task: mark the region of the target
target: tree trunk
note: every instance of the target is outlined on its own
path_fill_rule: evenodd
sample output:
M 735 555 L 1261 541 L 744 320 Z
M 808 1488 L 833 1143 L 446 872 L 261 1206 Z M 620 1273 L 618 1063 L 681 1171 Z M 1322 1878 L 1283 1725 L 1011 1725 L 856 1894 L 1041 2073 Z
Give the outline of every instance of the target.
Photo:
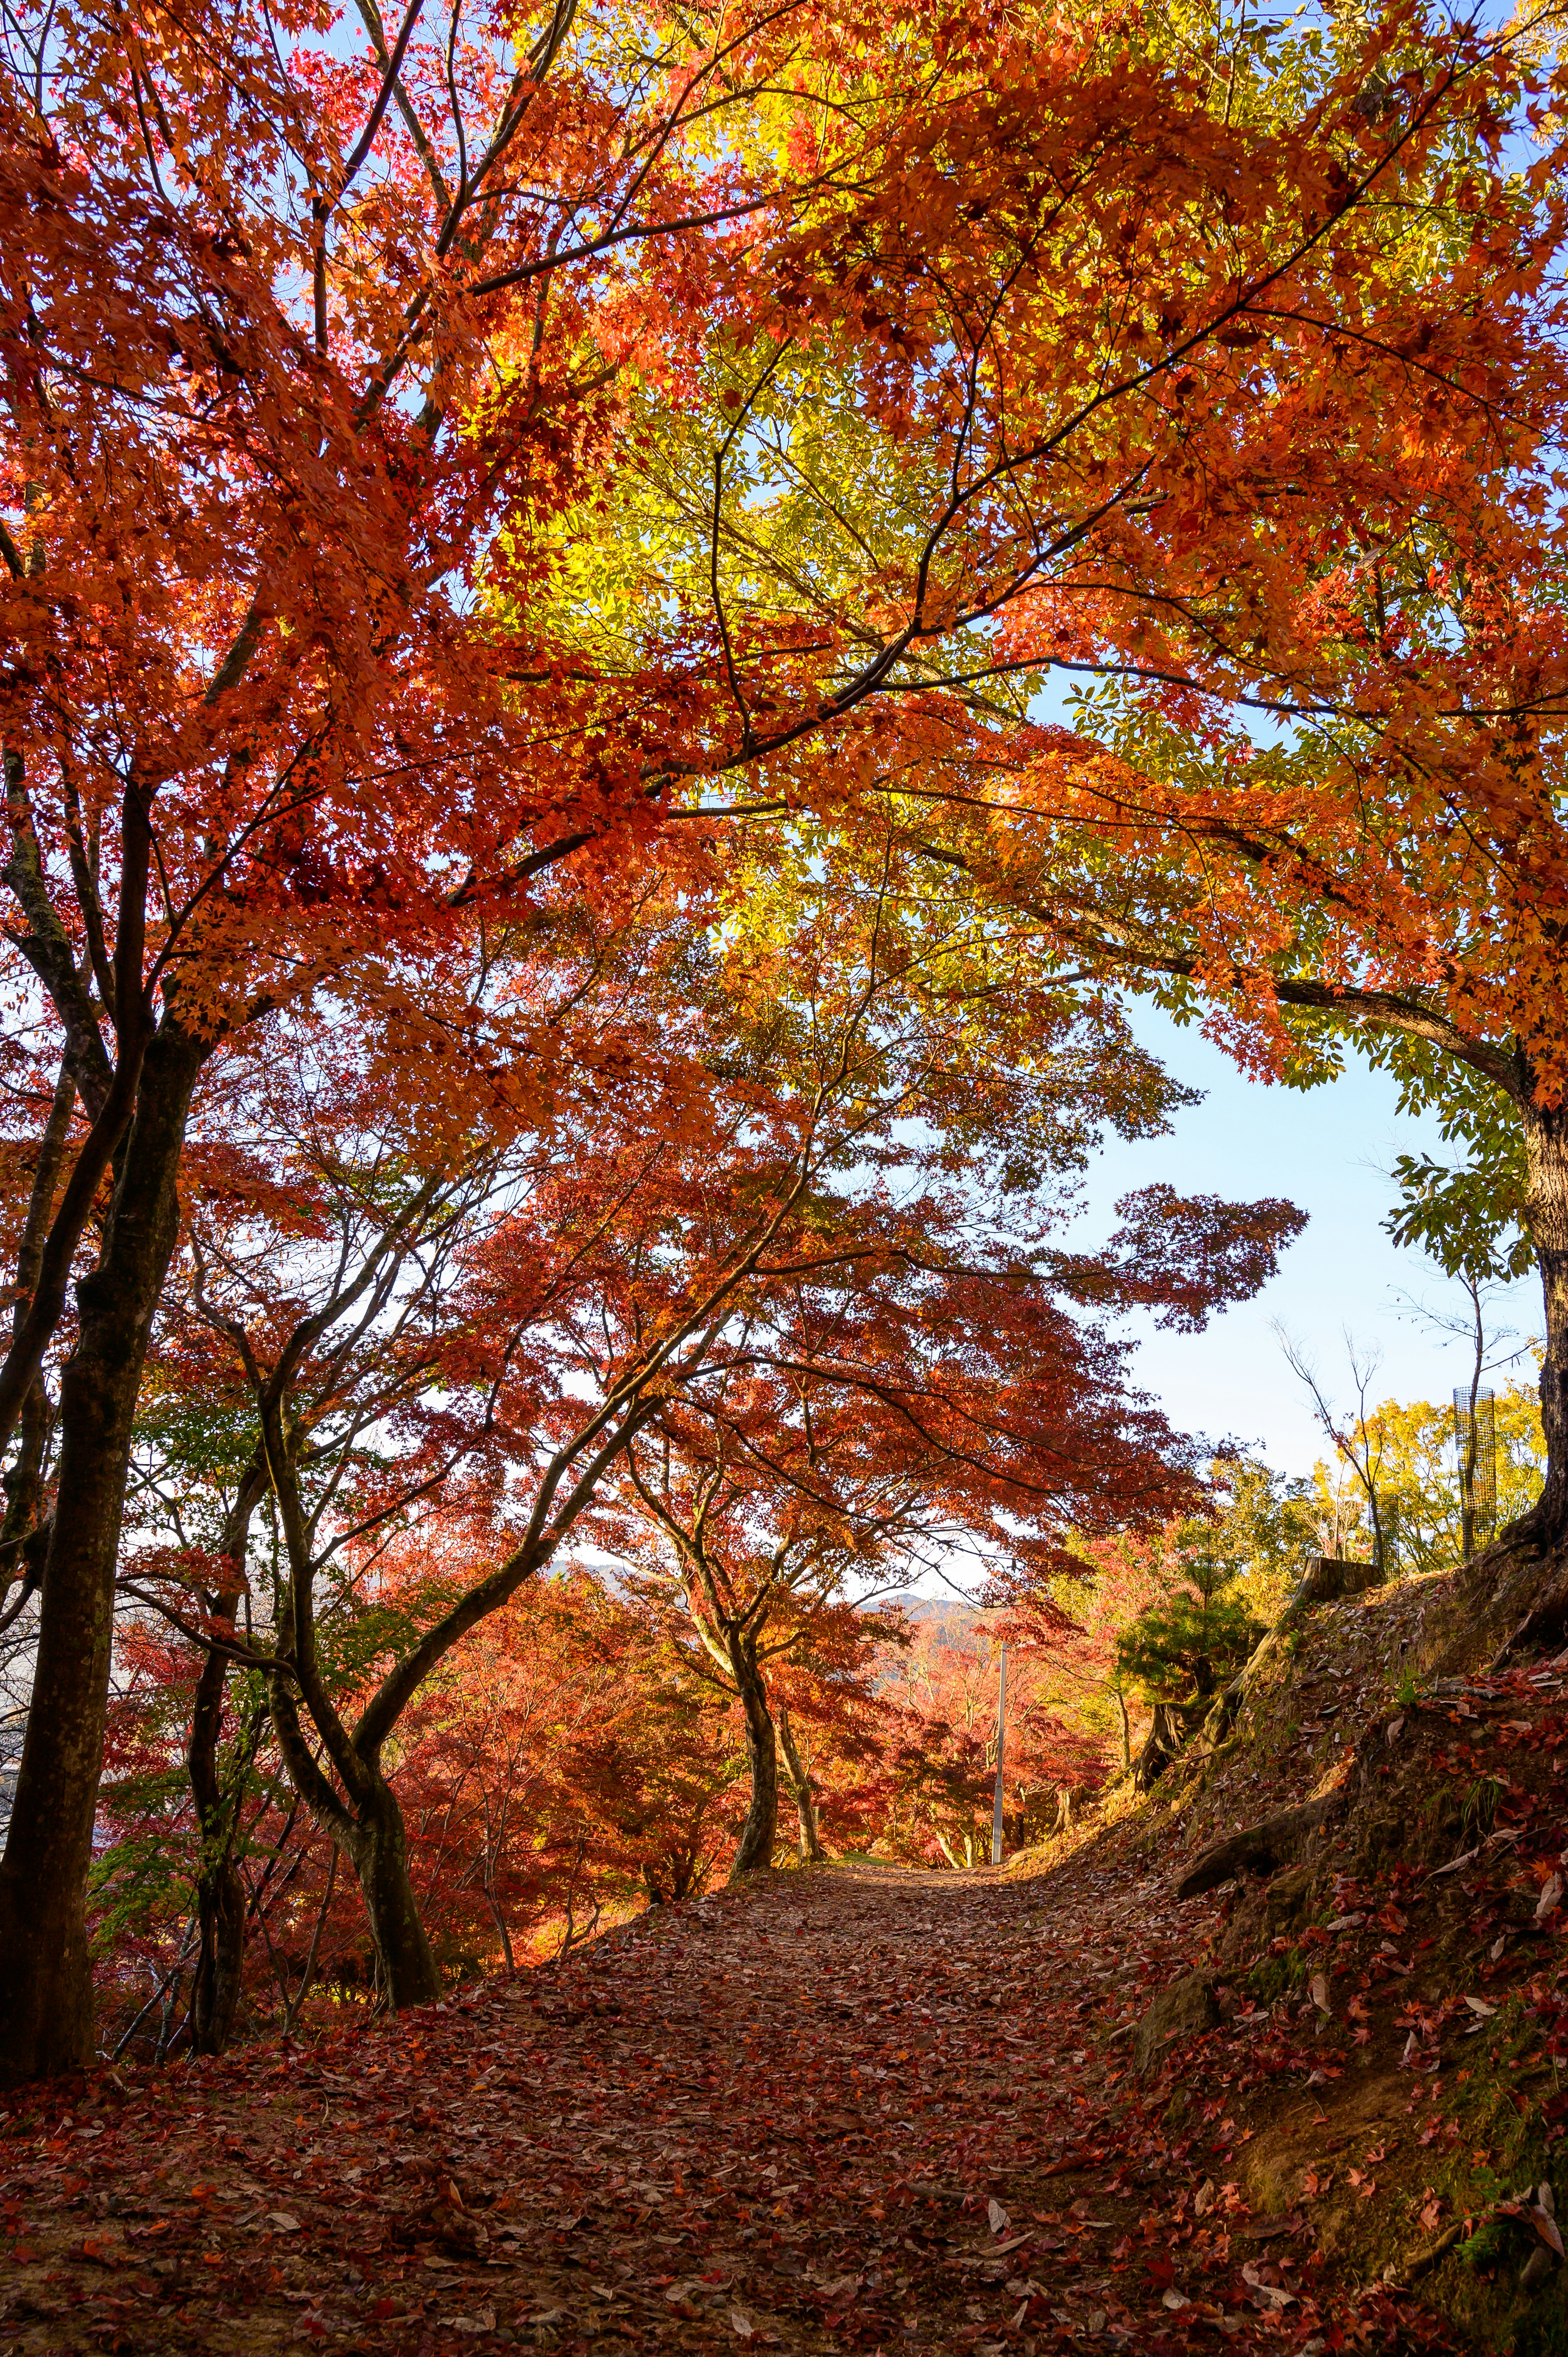
M 43 1577 L 34 1686 L 0 1881 L 0 2083 L 86 2067 L 93 2057 L 91 1988 L 85 1912 L 111 1663 L 114 1578 L 134 1416 L 149 1332 L 177 1232 L 177 1178 L 189 1098 L 205 1050 L 166 1017 L 146 1054 L 136 1109 L 111 1207 L 101 1263 L 78 1286 L 80 1332 L 61 1381 L 59 1420 L 61 1441 L 56 1505 Z
M 355 1868 L 374 1942 L 385 1999 L 391 2011 L 438 2002 L 442 1993 L 439 1973 L 422 1922 L 409 1868 L 404 1824 L 395 1793 L 376 1770 L 369 1797 L 356 1808 L 352 1828 L 338 1840 Z
M 207 1652 L 198 1682 L 186 1757 L 202 1846 L 196 1891 L 199 1943 L 189 2006 L 193 2053 L 221 2054 L 232 2033 L 242 1986 L 246 1920 L 246 1894 L 233 1854 L 244 1784 L 243 1770 L 233 1791 L 225 1795 L 219 1760 L 228 1671 L 225 1656 L 215 1650 Z M 225 1532 L 225 1552 L 242 1582 L 251 1519 L 265 1482 L 259 1459 L 243 1473 Z M 245 1591 L 238 1585 L 207 1598 L 214 1616 L 232 1622 Z
M 1526 1224 L 1538 1259 L 1543 1292 L 1544 1349 L 1540 1383 L 1541 1415 L 1547 1454 L 1547 1474 L 1541 1501 L 1506 1534 L 1512 1538 L 1528 1537 L 1541 1552 L 1554 1552 L 1568 1540 L 1568 1104 L 1546 1110 L 1527 1103 L 1522 1111 L 1527 1166 Z
M 42 1372 L 35 1378 L 19 1409 L 17 1448 L 4 1483 L 7 1504 L 0 1532 L 0 1597 L 18 1580 L 28 1593 L 40 1577 L 45 1545 L 40 1544 L 45 1469 L 52 1423 L 51 1407 Z M 44 1242 L 63 1164 L 76 1094 L 74 1060 L 68 1053 L 63 1060 L 39 1147 L 29 1205 L 16 1268 L 16 1297 L 12 1319 L 13 1340 L 20 1333 L 40 1271 Z
M 232 1853 L 231 1826 L 222 1848 L 209 1858 L 204 1851 L 197 1890 L 199 1943 L 189 2001 L 191 2050 L 195 2054 L 215 2056 L 224 2052 L 232 2036 L 242 1987 L 245 1944 L 246 1891 Z
M 199 1943 L 190 1997 L 191 2051 L 206 2055 L 220 2055 L 231 2036 L 241 1989 L 245 1939 L 246 1893 L 233 1854 L 240 1795 L 223 1793 L 219 1759 L 227 1667 L 221 1653 L 208 1652 L 199 1679 L 188 1748 L 188 1768 L 202 1841 L 196 1894 Z
M 820 1836 L 812 1789 L 793 1737 L 787 1706 L 780 1702 L 777 1714 L 778 1735 L 797 1804 L 800 1860 L 806 1864 L 824 1863 L 824 1854 Z
M 1470 1665 L 1483 1648 L 1498 1667 L 1521 1648 L 1560 1641 L 1568 1623 L 1568 1105 L 1544 1110 L 1529 1101 L 1528 1089 L 1519 1109 L 1526 1148 L 1527 1183 L 1524 1222 L 1536 1254 L 1542 1286 L 1545 1336 L 1539 1393 L 1548 1465 L 1541 1499 L 1474 1559 L 1462 1594 L 1423 1645 L 1421 1660 L 1425 1670 Z
M 1155 1704 L 1150 1729 L 1134 1768 L 1134 1780 L 1138 1789 L 1146 1791 L 1180 1755 L 1183 1742 L 1182 1731 L 1173 1706 L 1164 1701 Z
M 749 1872 L 770 1867 L 777 1835 L 778 1803 L 778 1752 L 776 1736 L 757 1658 L 755 1638 L 735 1637 L 728 1642 L 731 1666 L 745 1714 L 751 1780 L 750 1805 L 728 1879 L 733 1886 Z

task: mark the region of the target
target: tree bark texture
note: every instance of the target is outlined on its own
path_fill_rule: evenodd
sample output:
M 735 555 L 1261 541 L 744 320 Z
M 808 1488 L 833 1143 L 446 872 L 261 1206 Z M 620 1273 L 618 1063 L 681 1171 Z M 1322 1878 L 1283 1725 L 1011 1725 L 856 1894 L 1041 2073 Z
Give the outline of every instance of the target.
M 757 1659 L 756 1635 L 733 1633 L 729 1637 L 730 1663 L 745 1716 L 751 1779 L 751 1795 L 747 1814 L 728 1879 L 733 1885 L 749 1872 L 770 1867 L 778 1831 L 778 1744 Z
M 404 1824 L 394 1792 L 379 1771 L 373 1777 L 369 1794 L 355 1810 L 352 1831 L 338 1844 L 348 1854 L 358 1878 L 374 1941 L 387 2004 L 394 2012 L 440 2000 L 440 1975 L 424 1928 L 409 1867 Z
M 1527 1171 L 1526 1222 L 1539 1264 L 1543 1294 L 1544 1348 L 1540 1383 L 1541 1415 L 1547 1454 L 1547 1473 L 1541 1498 L 1509 1535 L 1527 1535 L 1543 1551 L 1559 1549 L 1568 1539 L 1568 1104 L 1544 1109 L 1527 1102 L 1522 1108 Z
M 201 1843 L 196 1897 L 199 1944 L 189 2001 L 191 2050 L 207 2056 L 222 2053 L 232 2033 L 241 1990 L 245 1938 L 246 1894 L 234 1856 L 240 1802 L 239 1792 L 224 1793 L 220 1757 L 227 1666 L 222 1653 L 209 1652 L 199 1677 L 188 1746 L 188 1767 Z
M 822 1846 L 811 1784 L 794 1739 L 787 1706 L 780 1702 L 777 1713 L 777 1731 L 797 1805 L 800 1860 L 805 1864 L 823 1863 L 825 1854 Z
M 1134 1781 L 1138 1789 L 1147 1791 L 1170 1764 L 1179 1758 L 1186 1737 L 1173 1706 L 1161 1701 L 1155 1704 L 1149 1731 L 1134 1767 Z
M 177 1232 L 177 1170 L 190 1095 L 205 1049 L 166 1017 L 146 1054 L 135 1114 L 113 1198 L 100 1265 L 78 1285 L 80 1334 L 61 1380 L 58 1497 L 43 1573 L 33 1694 L 0 1881 L 0 2083 L 13 2083 L 88 2065 L 93 2055 L 91 1990 L 85 1914 L 112 1653 L 114 1578 L 134 1412 L 150 1329 Z
M 189 1999 L 190 2042 L 193 2054 L 221 2055 L 231 2039 L 241 1995 L 245 1943 L 246 1891 L 232 1853 L 232 1825 L 224 1827 L 217 1836 L 221 1845 L 209 1855 L 204 1844 L 198 1884 L 199 1947 Z
M 228 1674 L 226 1655 L 214 1648 L 207 1652 L 198 1682 L 188 1743 L 187 1763 L 201 1843 L 196 1893 L 199 1946 L 189 2002 L 191 2051 L 207 2055 L 221 2054 L 231 2037 L 242 1986 L 246 1919 L 246 1894 L 234 1856 L 244 1779 L 242 1773 L 231 1792 L 224 1791 L 220 1755 Z M 225 1551 L 235 1568 L 236 1582 L 242 1581 L 252 1513 L 264 1488 L 264 1464 L 259 1456 L 243 1473 L 228 1521 Z M 207 1598 L 216 1617 L 232 1622 L 244 1591 L 239 1584 Z
M 36 1376 L 19 1409 L 17 1451 L 4 1483 L 7 1501 L 0 1535 L 0 1595 L 19 1579 L 29 1591 L 42 1573 L 42 1550 L 29 1545 L 42 1521 L 44 1475 L 52 1418 L 42 1372 Z M 76 1095 L 75 1064 L 69 1051 L 62 1061 L 38 1152 L 31 1195 L 16 1270 L 17 1296 L 13 1313 L 13 1338 L 20 1333 L 40 1270 L 44 1243 L 64 1161 Z

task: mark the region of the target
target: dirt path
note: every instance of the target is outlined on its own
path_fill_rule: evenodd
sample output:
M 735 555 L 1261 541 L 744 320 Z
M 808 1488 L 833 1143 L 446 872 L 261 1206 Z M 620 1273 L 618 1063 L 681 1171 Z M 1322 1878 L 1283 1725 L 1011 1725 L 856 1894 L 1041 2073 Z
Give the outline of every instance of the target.
M 1129 2028 L 1193 1939 L 1157 1889 L 1095 1870 L 1090 1852 L 1053 1876 L 1026 1880 L 840 1867 L 648 1915 L 553 1970 L 486 1986 L 436 2010 L 287 2050 L 273 2046 L 123 2083 L 104 2073 L 45 2111 L 19 2106 L 0 2128 L 0 2213 L 15 2240 L 0 2292 L 0 2351 L 349 2351 L 736 2349 L 1021 2352 L 1311 2345 L 1318 2319 L 1306 2283 L 1283 2281 L 1228 2181 L 1234 2127 L 1219 2100 L 1180 2136 L 1147 2113 L 1126 2073 Z M 1371 2327 L 1342 2315 L 1326 2346 L 1368 2340 Z

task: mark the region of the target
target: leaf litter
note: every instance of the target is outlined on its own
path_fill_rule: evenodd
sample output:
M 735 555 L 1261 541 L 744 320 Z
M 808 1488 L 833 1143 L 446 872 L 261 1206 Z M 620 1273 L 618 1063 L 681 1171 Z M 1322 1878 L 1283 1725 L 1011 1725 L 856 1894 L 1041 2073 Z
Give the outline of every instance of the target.
M 744 1891 L 651 1911 L 553 1967 L 473 1987 L 438 2008 L 145 2075 L 112 2072 L 21 2098 L 0 2129 L 0 2208 L 12 2242 L 0 2309 L 5 2351 L 418 2352 L 520 2348 L 564 2352 L 697 2348 L 1002 2352 L 1080 2348 L 1155 2352 L 1453 2345 L 1415 2299 L 1377 2286 L 1356 2297 L 1321 2282 L 1299 2213 L 1261 2255 L 1239 2179 L 1235 2115 L 1170 2128 L 1116 2036 L 1187 1964 L 1193 1923 L 1159 1878 L 1109 1865 L 1090 1849 L 1039 1877 L 931 1874 L 859 1864 L 763 1878 Z

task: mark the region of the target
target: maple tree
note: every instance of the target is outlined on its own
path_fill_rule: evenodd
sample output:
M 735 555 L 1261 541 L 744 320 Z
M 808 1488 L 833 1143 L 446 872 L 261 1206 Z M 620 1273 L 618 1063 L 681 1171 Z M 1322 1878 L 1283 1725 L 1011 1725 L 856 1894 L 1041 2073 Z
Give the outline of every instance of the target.
M 496 1964 L 510 1972 L 575 1945 L 628 1907 L 690 1896 L 734 1835 L 738 1760 L 730 1713 L 684 1674 L 655 1620 L 584 1571 L 529 1582 L 422 1690 L 400 1727 L 393 1768 L 422 1917 L 446 1984 Z M 214 2053 L 274 2014 L 287 2029 L 311 2018 L 312 1990 L 330 1991 L 330 2005 L 375 1999 L 380 1972 L 362 1902 L 332 1840 L 293 1792 L 253 1671 L 230 1677 L 220 1760 L 233 1813 L 223 1853 L 237 1900 L 237 1933 L 213 1910 L 211 1843 L 186 1757 L 204 1653 L 154 1615 L 138 1614 L 123 1622 L 91 1902 L 101 2024 L 108 2050 L 134 2044 L 162 2059 L 187 2050 Z M 439 1515 L 399 1534 L 381 1554 L 371 1618 L 377 1644 L 404 1593 L 427 1611 L 432 1593 L 457 1593 L 477 1537 L 462 1522 Z M 350 1712 L 365 1690 L 364 1654 L 340 1619 L 330 1677 L 338 1709 Z
M 629 1550 L 640 1576 L 682 1609 L 693 1636 L 745 1712 L 751 1767 L 752 1805 L 730 1872 L 734 1880 L 772 1859 L 777 1836 L 779 1734 L 768 1699 L 773 1663 L 812 1652 L 843 1609 L 937 1571 L 983 1579 L 988 1561 L 1005 1555 L 1010 1587 L 1036 1587 L 1054 1568 L 1067 1530 L 1133 1510 L 1146 1521 L 1177 1492 L 1155 1445 L 1145 1457 L 1123 1455 L 1104 1421 L 1106 1369 L 1096 1370 L 1077 1332 L 1032 1284 L 975 1271 L 969 1255 L 973 1204 L 926 1193 L 876 1221 L 884 1269 L 844 1287 L 827 1258 L 813 1257 L 767 1302 L 746 1301 L 723 1367 L 701 1385 L 689 1385 L 629 1441 L 623 1459 L 626 1500 L 652 1542 Z M 1190 1225 L 1186 1241 L 1226 1252 L 1219 1206 L 1183 1206 L 1161 1194 L 1147 1222 L 1117 1237 L 1147 1284 L 1152 1225 Z M 1058 1265 L 1068 1300 L 1113 1299 L 1128 1286 L 1126 1267 Z M 1248 1206 L 1242 1260 L 1295 1227 L 1283 1206 Z M 1183 1321 L 1200 1323 L 1216 1275 L 1196 1252 Z M 1249 1289 L 1262 1271 L 1230 1264 L 1219 1293 Z M 798 1803 L 805 1779 L 790 1765 Z
M 4 730 L 12 952 L 32 1026 L 14 1337 L 0 1380 L 0 1430 L 16 1439 L 7 1563 L 40 1583 L 35 1693 L 0 1881 L 5 2072 L 57 2067 L 90 2050 L 82 1910 L 112 1643 L 113 1578 L 139 1375 L 177 1232 L 178 1169 L 192 1103 L 252 1028 L 317 998 L 388 1071 L 413 1058 L 450 1129 L 472 1099 L 542 1082 L 474 978 L 490 923 L 622 892 L 655 838 L 676 866 L 711 840 L 703 780 L 742 769 L 749 793 L 835 811 L 912 763 L 988 761 L 983 671 L 1015 736 L 1040 667 L 1149 628 L 1195 564 L 1190 609 L 1262 583 L 1256 520 L 1402 514 L 1432 465 L 1396 428 L 1412 344 L 1433 399 L 1423 432 L 1471 480 L 1474 418 L 1550 403 L 1552 349 L 1519 324 L 1557 235 L 1545 169 L 1470 259 L 1460 240 L 1392 241 L 1412 189 L 1468 223 L 1496 203 L 1479 156 L 1520 100 L 1509 48 L 1405 9 L 1271 60 L 1251 36 L 1221 73 L 1202 26 L 1130 11 L 977 27 L 967 12 L 864 27 L 813 5 L 679 21 L 564 8 L 526 27 L 487 7 L 390 27 L 366 0 L 359 33 L 300 7 L 104 22 L 90 5 L 8 16 L 0 136 L 0 223 L 24 266 L 4 300 Z M 620 495 L 711 390 L 703 600 L 636 589 L 634 645 L 580 546 L 648 549 Z M 826 455 L 863 437 L 855 466 L 796 464 L 819 544 L 782 566 L 734 489 L 804 364 Z M 1290 347 L 1292 467 L 1280 481 L 1281 421 L 1255 400 L 1256 339 Z M 1263 619 L 1278 655 L 1313 529 L 1282 534 Z M 59 1414 L 43 1409 L 58 1336 Z
M 879 1819 L 879 1799 L 886 1782 L 887 1708 L 884 1696 L 886 1649 L 904 1642 L 906 1625 L 896 1604 L 881 1603 L 872 1611 L 845 1608 L 817 1618 L 808 1644 L 780 1657 L 772 1673 L 770 1701 L 796 1814 L 798 1862 L 804 1866 L 824 1863 L 831 1847 L 843 1851 L 863 1846 Z
M 567 893 L 619 888 L 670 779 L 754 749 L 703 733 L 714 697 L 706 639 L 605 696 L 580 677 L 580 642 L 552 636 L 529 534 L 602 473 L 631 423 L 619 380 L 666 378 L 721 317 L 737 329 L 786 283 L 824 334 L 865 307 L 815 242 L 879 182 L 893 108 L 861 83 L 839 21 L 805 5 L 693 21 L 559 6 L 531 26 L 485 4 L 425 26 L 415 0 L 393 27 L 365 0 L 359 32 L 305 5 L 105 22 L 91 4 L 8 16 L 0 102 L 0 204 L 7 252 L 25 259 L 4 298 L 4 743 L 11 946 L 36 1032 L 30 1082 L 54 1107 L 29 1142 L 13 1341 L 0 1377 L 0 1437 L 16 1436 L 8 1566 L 30 1565 L 41 1596 L 35 1693 L 0 1881 L 0 1970 L 12 2071 L 80 2061 L 90 2040 L 81 1910 L 109 1664 L 113 1571 L 138 1376 L 177 1228 L 177 1172 L 193 1093 L 246 1029 L 329 988 L 339 1020 L 454 1076 L 467 1060 L 493 1083 L 501 1050 L 465 985 L 477 931 L 550 895 L 549 875 L 579 854 Z M 81 1250 L 94 1250 L 51 1418 L 38 1388 Z M 479 574 L 524 608 L 503 636 L 480 617 Z M 816 93 L 848 74 L 850 105 L 822 113 Z M 58 1483 L 42 1480 L 46 1433 L 58 1422 Z
M 1005 992 L 975 1005 L 960 986 L 972 943 L 893 939 L 879 910 L 846 909 L 826 890 L 816 911 L 794 902 L 788 961 L 747 943 L 699 974 L 684 922 L 594 937 L 595 989 L 580 987 L 581 952 L 566 959 L 565 1049 L 547 1125 L 422 1155 L 417 1105 L 369 1127 L 374 1100 L 357 1078 L 333 1094 L 306 1051 L 263 1059 L 249 1094 L 232 1084 L 221 1139 L 189 1155 L 207 1196 L 191 1208 L 179 1334 L 217 1346 L 218 1396 L 242 1399 L 244 1427 L 221 1517 L 221 1566 L 157 1534 L 127 1584 L 210 1649 L 203 1692 L 217 1705 L 226 1657 L 261 1676 L 285 1772 L 359 1878 L 386 1997 L 397 2007 L 434 1997 L 441 1979 L 417 1903 L 392 1763 L 409 1712 L 462 1641 L 572 1544 L 614 1543 L 633 1506 L 689 1551 L 710 1534 L 682 1483 L 721 1499 L 712 1524 L 754 1550 L 757 1517 L 772 1517 L 792 1579 L 761 1581 L 765 1607 L 792 1588 L 794 1614 L 811 1579 L 830 1604 L 845 1572 L 897 1548 L 912 1566 L 961 1542 L 1006 1558 L 1015 1582 L 1058 1564 L 1065 1525 L 1160 1515 L 1193 1492 L 1183 1443 L 1122 1381 L 1121 1354 L 1084 1314 L 1144 1304 L 1189 1328 L 1263 1281 L 1301 1218 L 1288 1204 L 1131 1198 L 1106 1252 L 1079 1254 L 1041 1241 L 1097 1125 L 1156 1122 L 1166 1084 L 1129 1049 L 1112 1010 Z M 772 1727 L 753 1643 L 765 1616 L 715 1584 L 707 1607 L 752 1727 L 757 1793 L 739 1870 L 772 1857 L 777 1812 Z M 463 1523 L 424 1589 L 406 1575 L 389 1587 L 381 1557 L 413 1519 L 432 1509 Z M 233 1960 L 235 1891 L 218 1824 L 199 1909 Z M 658 1038 L 611 1096 L 600 1082 L 605 1060 Z M 248 1573 L 249 1519 L 265 1497 L 271 1541 Z M 1009 1052 L 1026 1025 L 1032 1070 Z M 207 1617 L 180 1603 L 194 1579 Z
M 780 1753 L 797 1801 L 803 1847 L 808 1857 L 822 1856 L 811 1784 L 771 1695 L 773 1662 L 803 1652 L 829 1617 L 841 1617 L 846 1576 L 874 1577 L 873 1547 L 889 1519 L 864 1491 L 848 1503 L 834 1490 L 832 1440 L 822 1455 L 814 1417 L 798 1444 L 807 1459 L 804 1481 L 789 1480 L 788 1427 L 777 1425 L 778 1400 L 755 1397 L 764 1387 L 752 1382 L 752 1403 L 723 1396 L 714 1404 L 724 1422 L 717 1435 L 672 1435 L 663 1416 L 627 1450 L 627 1481 L 652 1544 L 632 1539 L 628 1554 L 639 1581 L 696 1641 L 693 1670 L 738 1701 L 744 1717 L 750 1788 L 747 1813 L 729 1871 L 732 1882 L 772 1863 L 777 1844 Z M 760 1431 L 746 1411 L 753 1405 L 764 1412 Z
M 1407 390 L 1386 389 L 1390 417 L 1409 421 L 1423 447 L 1423 469 L 1403 506 L 1312 523 L 1290 597 L 1291 631 L 1273 642 L 1263 617 L 1207 600 L 1201 569 L 1189 567 L 1137 646 L 1078 705 L 1076 776 L 1057 752 L 1012 764 L 1008 791 L 983 797 L 1006 849 L 955 827 L 947 856 L 1009 908 L 1035 909 L 1052 951 L 1151 990 L 1183 1020 L 1206 1009 L 1208 1026 L 1252 1071 L 1305 1086 L 1335 1071 L 1346 1039 L 1398 1078 L 1404 1110 L 1433 1110 L 1467 1158 L 1450 1171 L 1422 1157 L 1403 1160 L 1398 1233 L 1428 1243 L 1455 1274 L 1538 1271 L 1546 1321 L 1541 1391 L 1549 1463 L 1542 1491 L 1510 1534 L 1527 1560 L 1518 1607 L 1534 1627 L 1553 1627 L 1568 1601 L 1562 1558 L 1568 1515 L 1568 1132 L 1564 1126 L 1561 925 L 1565 859 L 1558 797 L 1564 650 L 1561 628 L 1561 310 L 1546 256 L 1560 237 L 1560 174 L 1546 113 L 1563 68 L 1554 48 L 1533 82 L 1527 27 L 1514 28 L 1524 48 L 1509 95 L 1477 150 L 1422 179 L 1423 222 L 1463 258 L 1458 274 L 1496 288 L 1530 363 L 1492 395 L 1458 350 L 1438 361 L 1436 333 L 1404 334 L 1397 287 L 1386 287 L 1355 329 L 1374 374 L 1378 346 Z M 1288 332 L 1276 317 L 1247 349 L 1239 371 L 1277 417 L 1293 398 Z M 1263 495 L 1248 511 L 1268 525 L 1272 565 L 1289 564 L 1289 536 Z M 1352 145 L 1375 146 L 1393 101 L 1391 84 Z M 1008 813 L 1026 807 L 1046 850 Z
M 854 371 L 788 343 L 710 348 L 702 399 L 660 420 L 654 457 L 628 477 L 605 544 L 579 569 L 623 658 L 671 608 L 711 614 L 738 711 L 770 716 L 780 697 L 772 650 L 809 579 L 822 631 L 849 634 L 859 663 L 905 665 L 898 707 L 844 751 L 837 804 L 850 833 L 868 802 L 903 814 L 913 891 L 972 890 L 1003 923 L 1033 923 L 1047 968 L 1122 976 L 1186 1017 L 1200 1008 L 1251 1070 L 1305 1082 L 1330 1071 L 1345 1032 L 1397 1070 L 1410 1105 L 1440 1104 L 1478 1154 L 1458 1188 L 1484 1217 L 1519 1207 L 1543 1286 L 1549 1480 L 1519 1538 L 1555 1560 L 1568 1514 L 1568 1146 L 1563 1127 L 1559 751 L 1563 433 L 1562 61 L 1550 10 L 1497 26 L 1402 6 L 1275 27 L 1237 9 L 1144 12 L 1086 22 L 1069 80 L 1048 59 L 1029 90 L 1042 171 L 1071 152 L 1032 211 L 993 148 L 963 266 L 932 284 L 932 365 L 916 390 L 897 380 L 868 402 Z M 970 676 L 945 694 L 901 603 L 882 619 L 887 580 L 929 582 L 929 608 L 972 622 Z M 775 759 L 745 800 L 703 802 L 754 830 L 822 808 L 815 772 Z M 1122 39 L 1137 132 L 1100 76 Z M 1179 221 L 1164 203 L 1170 140 L 1187 184 Z M 1003 286 L 986 266 L 1010 236 L 1015 266 Z M 928 491 L 940 472 L 950 503 L 935 528 Z M 1170 131 L 1161 104 L 1179 86 L 1188 111 Z

